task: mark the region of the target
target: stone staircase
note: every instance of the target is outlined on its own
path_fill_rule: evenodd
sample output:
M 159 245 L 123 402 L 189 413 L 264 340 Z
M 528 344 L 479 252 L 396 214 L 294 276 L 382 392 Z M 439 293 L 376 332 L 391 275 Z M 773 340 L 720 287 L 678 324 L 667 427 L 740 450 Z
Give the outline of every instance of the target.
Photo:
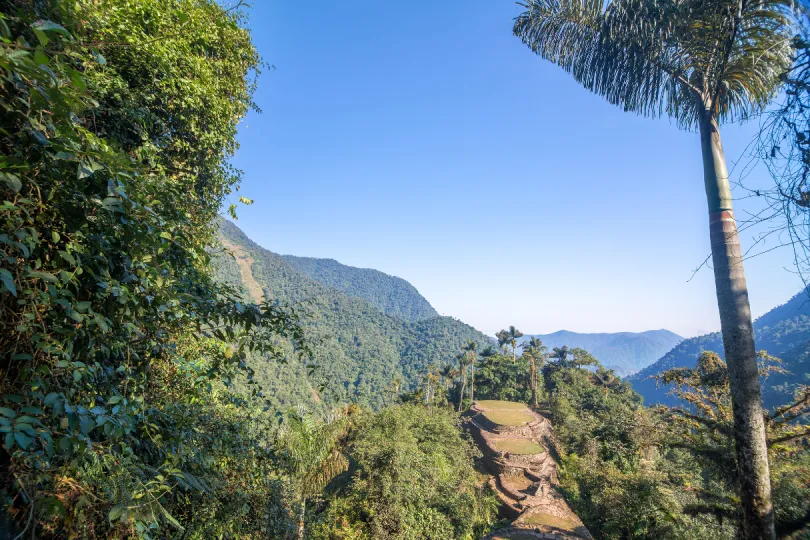
M 523 404 L 500 401 L 477 401 L 465 415 L 465 425 L 482 451 L 484 464 L 490 475 L 489 484 L 502 503 L 501 517 L 512 520 L 512 526 L 488 535 L 485 540 L 582 539 L 593 539 L 588 531 L 557 490 L 557 465 L 547 449 L 553 435 L 549 421 Z

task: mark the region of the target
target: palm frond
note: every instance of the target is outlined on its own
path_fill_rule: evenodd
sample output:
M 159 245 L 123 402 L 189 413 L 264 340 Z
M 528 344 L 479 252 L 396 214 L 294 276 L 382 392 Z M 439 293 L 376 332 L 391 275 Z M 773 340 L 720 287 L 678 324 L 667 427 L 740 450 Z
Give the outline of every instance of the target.
M 789 0 L 616 0 L 604 6 L 600 0 L 533 0 L 523 5 L 525 11 L 516 18 L 513 31 L 532 51 L 566 70 L 583 86 L 623 109 L 647 116 L 671 115 L 683 128 L 693 128 L 700 114 L 708 110 L 718 121 L 742 118 L 768 102 L 779 83 L 779 75 L 789 64 L 791 12 Z

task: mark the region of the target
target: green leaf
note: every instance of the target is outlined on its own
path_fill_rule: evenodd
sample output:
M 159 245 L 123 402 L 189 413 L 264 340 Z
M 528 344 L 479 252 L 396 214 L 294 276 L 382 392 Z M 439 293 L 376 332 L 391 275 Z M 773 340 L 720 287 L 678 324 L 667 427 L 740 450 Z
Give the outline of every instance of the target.
M 50 273 L 46 272 L 29 270 L 28 277 L 41 279 L 45 281 L 54 283 L 58 282 L 58 278 L 54 275 Z
M 0 280 L 6 288 L 13 296 L 17 297 L 17 292 L 13 276 L 7 269 L 0 269 Z
M 19 431 L 14 431 L 14 438 L 17 443 L 21 448 L 26 449 L 34 442 L 34 438 L 24 433 Z
M 62 35 L 68 38 L 72 37 L 69 31 L 62 26 L 52 21 L 46 20 L 39 20 L 32 24 L 32 28 L 36 31 L 49 32 L 54 32 Z
M 74 266 L 76 266 L 77 262 L 73 256 L 68 252 L 63 250 L 59 250 L 58 252 L 59 254 L 65 261 Z
M 22 187 L 22 183 L 20 179 L 17 175 L 9 173 L 0 173 L 0 176 L 7 185 L 13 192 L 18 193 Z
M 32 359 L 32 355 L 28 353 L 19 353 L 12 356 L 12 360 L 30 360 Z
M 44 47 L 48 44 L 50 40 L 49 39 L 45 33 L 45 32 L 40 29 L 35 27 L 33 30 L 35 35 L 37 38 L 41 46 Z
M 34 61 L 39 65 L 47 65 L 49 62 L 49 58 L 41 48 L 38 48 L 34 53 Z
M 125 511 L 125 507 L 121 505 L 117 505 L 112 508 L 109 513 L 109 517 L 110 521 L 114 521 L 120 518 Z
M 12 419 L 16 417 L 16 412 L 11 409 L 3 407 L 0 407 L 0 415 L 2 415 Z

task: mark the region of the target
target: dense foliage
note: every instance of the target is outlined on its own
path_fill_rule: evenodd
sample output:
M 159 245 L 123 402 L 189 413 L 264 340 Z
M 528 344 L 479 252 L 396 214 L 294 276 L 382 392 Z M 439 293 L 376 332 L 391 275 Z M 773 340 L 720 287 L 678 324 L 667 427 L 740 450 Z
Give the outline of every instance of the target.
M 266 470 L 265 423 L 252 404 L 252 393 L 228 389 L 229 381 L 251 382 L 243 361 L 250 352 L 279 357 L 273 338 L 301 339 L 294 314 L 277 305 L 244 304 L 234 291 L 211 280 L 206 249 L 216 237 L 212 223 L 226 195 L 238 186 L 239 174 L 228 166 L 237 123 L 251 107 L 252 82 L 259 62 L 239 9 L 225 10 L 212 0 L 107 0 L 67 2 L 0 1 L 0 64 L 2 117 L 0 171 L 0 395 L 2 502 L 20 532 L 40 537 L 77 538 L 168 535 L 172 531 L 195 537 L 263 535 L 267 515 L 279 494 Z
M 714 359 L 710 369 L 668 371 L 667 380 L 682 389 L 678 396 L 690 404 L 682 408 L 649 409 L 642 406 L 640 397 L 626 383 L 600 367 L 593 371 L 576 368 L 556 369 L 547 378 L 551 417 L 559 441 L 558 450 L 561 457 L 561 484 L 567 499 L 596 536 L 606 538 L 737 538 L 740 534 L 739 487 L 733 455 L 732 420 L 727 375 L 724 365 L 716 354 L 700 357 Z M 806 534 L 808 525 L 806 500 L 810 493 L 807 472 L 807 430 L 790 423 L 808 413 L 807 403 L 803 403 L 788 417 L 769 419 L 770 456 L 774 478 L 774 499 L 777 510 L 777 530 L 785 534 Z M 702 359 L 698 366 L 708 366 Z
M 469 440 L 462 436 L 456 415 L 448 408 L 401 404 L 361 418 L 350 437 L 348 456 L 351 462 L 350 480 L 338 488 L 324 511 L 313 537 L 328 539 L 479 539 L 493 522 L 497 506 L 485 483 L 473 469 L 473 458 L 478 452 Z
M 283 255 L 284 259 L 293 267 L 323 285 L 339 290 L 347 295 L 363 299 L 389 315 L 406 321 L 414 322 L 439 316 L 438 314 L 426 299 L 410 283 L 399 277 L 391 276 L 377 270 L 346 266 L 332 259 L 323 259 Z
M 311 378 L 314 386 L 308 386 L 307 364 L 300 362 L 267 365 L 262 357 L 254 357 L 251 364 L 257 370 L 257 379 L 261 380 L 265 394 L 277 408 L 306 402 L 317 407 L 320 400 L 334 404 L 352 401 L 364 406 L 379 407 L 391 402 L 400 391 L 414 387 L 427 367 L 433 364 L 443 366 L 456 363 L 454 359 L 462 344 L 472 340 L 483 344 L 489 342 L 489 338 L 469 326 L 449 317 L 436 317 L 410 322 L 388 315 L 361 297 L 351 296 L 335 288 L 322 284 L 291 266 L 286 258 L 262 248 L 250 240 L 232 223 L 223 220 L 221 227 L 221 237 L 225 245 L 245 255 L 247 263 L 241 270 L 229 257 L 219 257 L 216 263 L 218 280 L 244 288 L 247 279 L 254 279 L 265 295 L 278 301 L 295 305 L 306 318 L 303 323 L 317 369 Z M 314 393 L 322 387 L 321 397 Z
M 726 366 L 715 353 L 705 353 L 696 360 L 697 368 L 666 371 L 663 382 L 676 388 L 676 407 L 645 408 L 641 396 L 626 382 L 604 367 L 587 351 L 577 348 L 557 347 L 547 356 L 540 355 L 540 410 L 551 419 L 555 435 L 551 448 L 559 463 L 560 489 L 595 538 L 737 538 L 740 534 L 739 484 L 734 461 L 731 410 Z M 806 387 L 794 402 L 771 413 L 766 419 L 774 483 L 777 530 L 787 538 L 804 538 L 810 530 L 810 487 L 807 416 L 810 411 L 810 399 Z M 506 399 L 528 402 L 531 392 L 529 361 L 518 357 L 518 370 L 508 354 L 484 354 L 476 372 L 476 394 L 479 398 Z M 766 356 L 762 374 L 765 379 L 781 375 L 779 363 Z M 446 391 L 434 399 L 440 404 L 444 395 L 456 396 L 462 384 L 457 373 Z M 425 400 L 425 392 L 407 397 Z

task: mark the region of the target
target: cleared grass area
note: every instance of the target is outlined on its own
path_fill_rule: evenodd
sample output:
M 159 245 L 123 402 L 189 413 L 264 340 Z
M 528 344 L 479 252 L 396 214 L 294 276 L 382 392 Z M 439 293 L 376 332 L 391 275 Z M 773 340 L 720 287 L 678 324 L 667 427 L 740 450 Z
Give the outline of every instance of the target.
M 475 402 L 480 409 L 491 410 L 499 409 L 506 410 L 522 410 L 528 408 L 525 404 L 516 402 L 493 400 L 480 400 Z
M 496 449 L 502 452 L 509 452 L 515 454 L 538 454 L 544 451 L 543 447 L 529 440 L 523 439 L 502 439 L 502 440 L 493 441 Z
M 520 426 L 528 423 L 536 419 L 530 413 L 519 410 L 499 410 L 487 410 L 482 413 L 488 420 L 495 424 L 505 426 Z
M 524 490 L 532 486 L 535 483 L 524 475 L 505 475 L 501 477 L 501 482 L 509 487 L 518 491 Z
M 538 540 L 537 536 L 531 534 L 519 532 L 509 532 L 511 533 L 498 534 L 493 537 L 493 540 Z
M 524 523 L 537 526 L 540 525 L 557 528 L 563 530 L 575 532 L 580 525 L 576 522 L 570 519 L 563 518 L 540 512 L 530 514 L 520 521 Z

